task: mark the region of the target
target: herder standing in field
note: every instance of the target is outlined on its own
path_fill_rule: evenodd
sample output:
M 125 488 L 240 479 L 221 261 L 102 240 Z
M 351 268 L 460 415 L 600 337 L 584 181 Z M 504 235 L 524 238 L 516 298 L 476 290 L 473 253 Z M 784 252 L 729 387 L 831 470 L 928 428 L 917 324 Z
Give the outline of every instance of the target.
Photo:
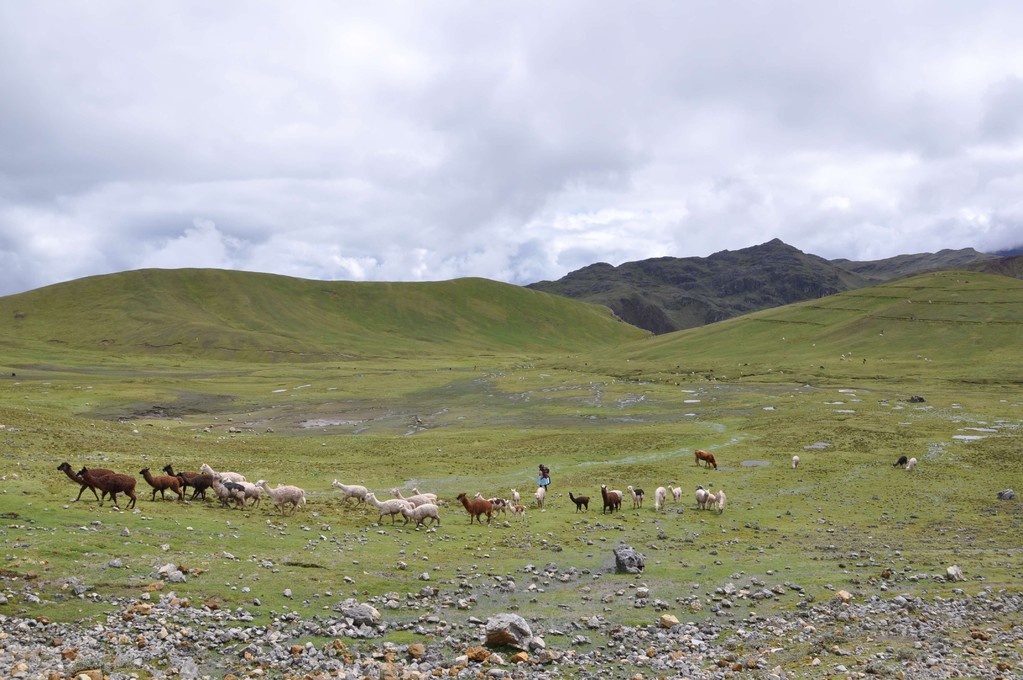
M 549 486 L 551 482 L 550 473 L 550 468 L 543 464 L 539 464 L 539 474 L 537 482 L 539 486 L 545 488 Z

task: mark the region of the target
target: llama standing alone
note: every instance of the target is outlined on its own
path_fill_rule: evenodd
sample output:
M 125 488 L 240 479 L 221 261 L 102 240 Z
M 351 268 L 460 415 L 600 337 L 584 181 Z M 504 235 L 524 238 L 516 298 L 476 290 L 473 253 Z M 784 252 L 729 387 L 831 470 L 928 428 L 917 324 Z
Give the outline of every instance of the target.
M 718 467 L 714 454 L 705 450 L 695 449 L 694 453 L 696 465 L 699 466 L 701 461 L 705 462 L 705 467 L 710 468 L 712 465 L 715 470 L 719 468 Z
M 792 457 L 791 466 L 794 470 L 795 469 L 797 468 L 800 462 L 800 459 L 798 455 L 795 455 Z

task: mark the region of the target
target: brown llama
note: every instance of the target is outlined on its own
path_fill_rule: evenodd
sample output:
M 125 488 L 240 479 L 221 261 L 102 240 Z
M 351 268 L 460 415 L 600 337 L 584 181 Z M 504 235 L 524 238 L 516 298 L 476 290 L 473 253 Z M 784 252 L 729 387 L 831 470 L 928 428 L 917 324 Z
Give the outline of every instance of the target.
M 605 514 L 609 508 L 612 514 L 617 508 L 620 512 L 622 497 L 617 491 L 608 491 L 606 485 L 601 485 L 601 493 L 603 501 L 603 505 L 602 514 Z
M 571 501 L 576 505 L 577 512 L 584 509 L 588 511 L 589 496 L 581 496 L 577 497 L 573 496 L 572 492 L 569 492 L 569 496 Z
M 161 495 L 161 499 L 165 501 L 165 494 L 166 490 L 170 490 L 175 493 L 180 501 L 184 501 L 184 495 L 181 489 L 181 479 L 175 476 L 165 475 L 155 477 L 151 474 L 150 469 L 147 467 L 140 470 L 140 473 L 149 485 L 153 488 L 151 501 L 155 501 L 155 496 L 158 490 Z
M 190 486 L 193 490 L 190 500 L 194 500 L 201 495 L 202 500 L 206 501 L 206 491 L 213 485 L 213 476 L 208 474 L 202 473 L 185 472 L 175 473 L 170 463 L 162 469 L 169 475 L 174 476 L 181 480 L 181 487 L 183 492 Z
M 464 492 L 458 495 L 457 498 L 469 513 L 471 525 L 475 517 L 477 523 L 482 524 L 482 515 L 487 515 L 489 525 L 491 521 L 493 512 L 493 504 L 488 500 L 481 498 L 477 498 L 469 499 Z
M 57 469 L 63 472 L 73 481 L 81 485 L 78 496 L 75 501 L 79 501 L 83 493 L 86 488 L 90 489 L 94 494 L 97 501 L 101 501 L 101 496 L 96 493 L 96 486 L 86 481 L 73 471 L 68 462 L 63 462 Z M 109 474 L 113 474 L 113 470 L 94 468 L 93 473 L 97 475 Z M 104 498 L 107 492 L 103 492 Z
M 128 475 L 113 473 L 106 475 L 95 475 L 92 470 L 83 467 L 77 474 L 89 484 L 110 495 L 112 503 L 117 506 L 116 494 L 123 493 L 131 499 L 126 508 L 134 508 L 137 500 L 135 491 L 136 479 Z M 102 505 L 102 499 L 99 504 Z
M 696 465 L 700 466 L 700 461 L 704 461 L 707 468 L 713 466 L 714 470 L 718 468 L 714 455 L 710 452 L 699 449 L 694 450 Z

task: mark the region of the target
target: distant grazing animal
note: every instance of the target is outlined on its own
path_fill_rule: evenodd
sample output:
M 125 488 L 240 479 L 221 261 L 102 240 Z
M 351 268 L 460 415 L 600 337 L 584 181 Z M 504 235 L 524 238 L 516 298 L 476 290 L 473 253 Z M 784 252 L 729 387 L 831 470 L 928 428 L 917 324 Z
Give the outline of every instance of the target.
M 72 481 L 81 485 L 78 496 L 74 501 L 79 501 L 83 492 L 87 488 L 93 492 L 97 501 L 101 501 L 101 496 L 97 494 L 95 485 L 91 484 L 73 471 L 68 462 L 63 462 L 57 469 L 64 472 Z M 114 474 L 112 470 L 97 468 L 90 469 L 94 475 L 99 475 Z M 104 498 L 107 492 L 103 492 Z
M 695 463 L 699 466 L 701 461 L 704 461 L 705 467 L 709 467 L 713 466 L 714 470 L 718 468 L 714 455 L 710 452 L 699 449 L 694 450 L 695 458 Z
M 194 500 L 199 496 L 206 501 L 206 491 L 212 486 L 213 476 L 205 473 L 199 473 L 185 472 L 175 473 L 171 464 L 167 464 L 163 469 L 167 474 L 178 477 L 182 482 L 181 488 L 183 492 L 190 486 L 193 490 L 190 500 Z
M 793 469 L 796 469 L 800 463 L 800 459 L 798 455 L 794 455 L 792 458 L 791 465 Z
M 717 505 L 718 501 L 718 496 L 713 493 L 708 491 L 705 497 L 704 509 L 712 509 Z
M 488 500 L 481 498 L 477 498 L 469 499 L 464 492 L 458 495 L 457 498 L 465 508 L 470 517 L 470 525 L 475 518 L 478 524 L 482 524 L 482 515 L 487 515 L 489 525 L 491 521 L 493 512 L 493 505 Z
M 112 503 L 117 506 L 116 493 L 123 493 L 131 499 L 126 508 L 134 508 L 137 500 L 135 490 L 136 482 L 135 478 L 124 474 L 114 473 L 103 475 L 94 474 L 92 470 L 83 467 L 77 474 L 91 486 L 95 486 L 110 496 Z M 102 499 L 99 504 L 102 505 Z
M 644 493 L 643 489 L 635 489 L 630 485 L 626 487 L 633 499 L 633 509 L 637 508 L 642 507 L 644 497 L 645 493 Z
M 726 503 L 727 499 L 725 494 L 723 490 L 719 489 L 717 492 L 717 508 L 719 514 L 723 513 Z
M 544 506 L 546 494 L 546 486 L 538 486 L 535 495 L 538 508 L 542 509 Z
M 511 491 L 511 499 L 512 503 L 516 505 L 521 503 L 521 499 L 520 494 L 514 487 Z
M 511 510 L 513 515 L 517 515 L 524 520 L 526 516 L 526 507 L 520 504 L 516 504 L 512 506 Z
M 676 503 L 680 502 L 682 495 L 682 491 L 681 487 L 674 487 L 669 484 L 668 488 L 672 494 L 673 500 Z
M 908 460 L 905 470 L 910 471 L 914 470 L 917 464 L 917 458 L 913 457 Z
M 576 505 L 577 512 L 584 509 L 588 511 L 589 496 L 573 496 L 572 492 L 569 492 L 569 496 L 571 501 Z
M 184 495 L 181 489 L 181 479 L 175 476 L 169 475 L 162 475 L 154 477 L 151 473 L 149 467 L 140 469 L 140 473 L 146 481 L 152 488 L 152 501 L 155 501 L 155 496 L 158 490 L 161 495 L 161 499 L 165 501 L 165 494 L 166 490 L 170 490 L 178 495 L 178 500 L 184 500 Z
M 893 465 L 893 467 L 903 467 L 907 465 L 908 461 L 908 457 L 902 454 Z
M 246 481 L 245 476 L 239 473 L 227 471 L 220 472 L 214 471 L 208 464 L 204 463 L 200 466 L 200 471 L 203 473 L 212 475 L 219 478 L 223 481 L 240 482 Z
M 666 487 L 660 486 L 655 489 L 655 496 L 654 507 L 655 511 L 660 511 L 664 509 L 667 495 Z
M 620 510 L 622 498 L 621 494 L 615 491 L 608 491 L 606 485 L 601 485 L 601 492 L 603 503 L 602 514 L 605 514 L 609 509 L 613 515 L 613 513 L 616 509 Z

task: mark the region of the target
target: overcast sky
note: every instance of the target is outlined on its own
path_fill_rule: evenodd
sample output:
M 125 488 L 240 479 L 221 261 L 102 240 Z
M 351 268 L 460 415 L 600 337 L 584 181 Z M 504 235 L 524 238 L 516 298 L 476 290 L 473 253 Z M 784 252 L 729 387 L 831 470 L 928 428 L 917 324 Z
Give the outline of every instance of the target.
M 627 1 L 461 2 L 52 1 L 0 2 L 0 296 L 89 275 L 143 268 L 216 267 L 330 280 L 422 281 L 477 276 L 518 284 L 556 278 L 591 263 L 708 255 L 779 239 L 810 254 L 864 260 L 968 246 L 987 252 L 1023 245 L 1023 4 L 1016 2 Z

